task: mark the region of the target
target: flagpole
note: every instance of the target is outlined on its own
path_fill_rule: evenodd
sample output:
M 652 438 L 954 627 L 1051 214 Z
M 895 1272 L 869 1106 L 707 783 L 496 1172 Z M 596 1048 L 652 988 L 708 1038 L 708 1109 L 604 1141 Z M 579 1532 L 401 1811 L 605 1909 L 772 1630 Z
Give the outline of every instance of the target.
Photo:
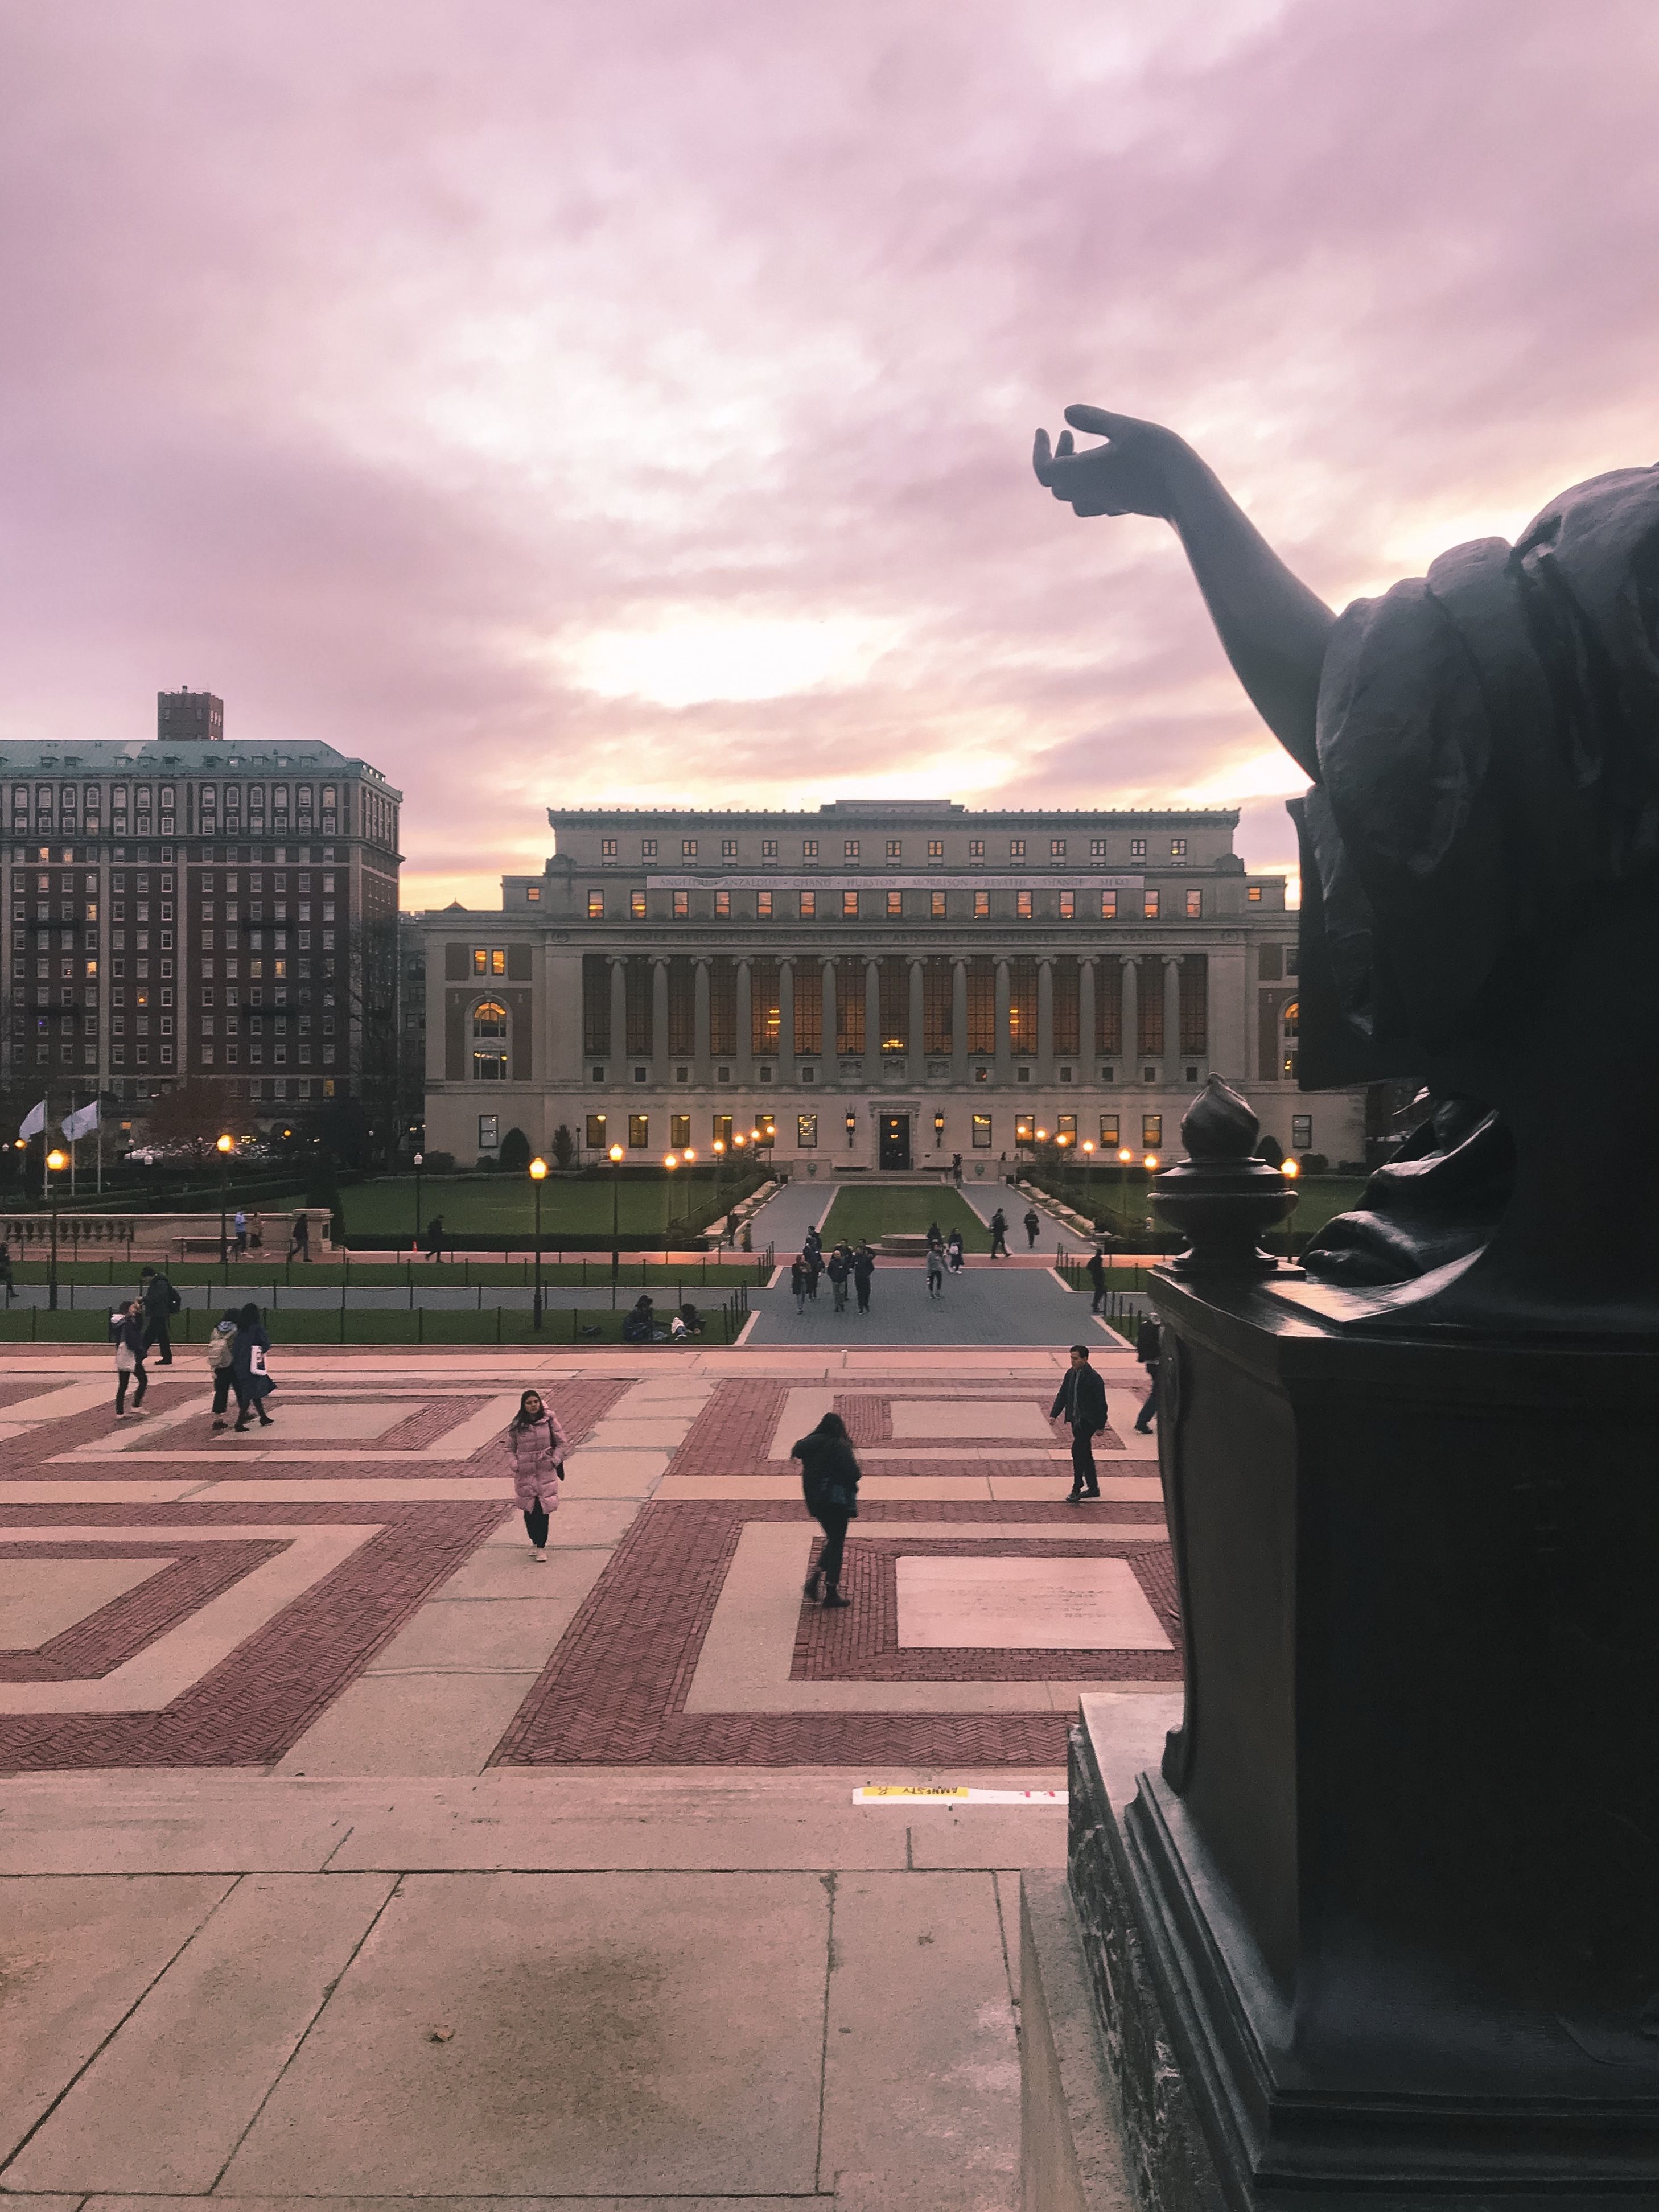
M 72 1133 L 70 1139 L 70 1183 L 71 1200 L 75 1200 L 76 1194 L 76 1139 Z M 74 1124 L 76 1109 L 75 1104 L 75 1086 L 71 1085 L 70 1095 L 70 1112 L 69 1118 L 72 1127 Z

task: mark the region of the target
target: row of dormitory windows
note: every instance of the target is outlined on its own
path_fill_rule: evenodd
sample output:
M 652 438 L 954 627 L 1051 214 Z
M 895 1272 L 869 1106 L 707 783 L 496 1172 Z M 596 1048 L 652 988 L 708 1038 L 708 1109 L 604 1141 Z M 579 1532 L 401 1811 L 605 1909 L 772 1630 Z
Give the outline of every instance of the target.
M 787 1038 L 781 961 L 766 956 L 748 959 L 748 1051 L 763 1058 L 790 1051 L 798 1057 L 951 1054 L 957 1043 L 957 967 L 963 968 L 961 1046 L 966 1054 L 994 1056 L 999 1048 L 998 969 L 1006 970 L 1007 1046 L 1016 1057 L 1040 1050 L 1040 963 L 1034 957 L 948 956 L 793 959 L 791 964 Z M 1163 1055 L 1168 1032 L 1176 1052 L 1202 1056 L 1208 1048 L 1208 957 L 1201 953 L 1176 958 L 1098 957 L 1092 961 L 1092 1024 L 1084 1023 L 1085 964 L 1077 956 L 1059 955 L 1048 962 L 1049 1049 L 1059 1054 L 1122 1054 Z M 647 955 L 583 957 L 583 1052 L 590 1059 L 651 1054 L 656 1048 L 656 961 Z M 738 963 L 731 956 L 714 955 L 700 962 L 687 955 L 665 958 L 665 1050 L 668 1055 L 735 1056 L 738 1049 Z M 912 966 L 920 967 L 920 1036 L 912 1035 Z M 706 1012 L 698 1014 L 698 966 L 706 975 Z M 1176 1002 L 1171 1020 L 1169 986 L 1172 973 Z
M 849 837 L 840 841 L 842 859 L 848 861 L 876 857 L 878 845 L 886 861 L 900 861 L 906 857 L 906 841 L 898 836 L 881 840 Z M 1005 854 L 1009 860 L 1024 860 L 1040 853 L 1045 840 L 1009 837 Z M 918 857 L 918 848 L 925 841 L 926 858 L 938 862 L 946 860 L 946 841 L 940 837 L 909 841 L 910 857 Z M 678 841 L 681 860 L 697 860 L 705 844 L 711 858 L 717 841 L 690 836 Z M 827 856 L 822 848 L 827 845 L 832 853 L 837 841 L 808 837 L 801 840 L 800 858 L 811 862 Z M 988 843 L 998 846 L 997 858 L 1003 857 L 1001 841 L 973 836 L 965 841 L 968 859 L 988 859 Z M 1048 858 L 1061 860 L 1068 857 L 1068 838 L 1055 835 L 1046 839 Z M 637 857 L 644 861 L 661 858 L 661 841 L 655 837 L 641 837 Z M 719 839 L 720 859 L 729 861 L 739 859 L 740 843 L 735 836 Z M 1149 839 L 1139 836 L 1128 840 L 1127 854 L 1131 860 L 1146 860 L 1149 851 Z M 1108 840 L 1102 836 L 1088 840 L 1089 858 L 1098 860 L 1108 858 Z M 1188 839 L 1178 836 L 1169 839 L 1168 857 L 1177 860 L 1188 857 Z M 773 860 L 780 859 L 780 840 L 767 837 L 760 842 L 760 858 Z M 610 836 L 601 839 L 601 859 L 612 860 L 619 859 L 619 839 Z M 1075 841 L 1079 856 L 1083 840 Z M 1161 841 L 1152 840 L 1161 854 Z M 667 840 L 671 854 L 675 841 Z
M 1134 1157 L 1127 1151 L 1137 1123 L 1140 1154 L 1163 1152 L 1164 1116 L 1157 1111 L 1126 1117 L 1117 1113 L 1100 1113 L 1092 1139 L 1085 1117 L 1064 1112 L 1042 1122 L 1034 1115 L 973 1112 L 969 1117 L 970 1146 L 990 1150 L 1012 1137 L 1016 1146 L 1052 1139 L 1066 1146 L 1086 1147 L 1112 1159 Z M 735 1132 L 742 1145 L 775 1146 L 778 1140 L 777 1116 L 762 1112 L 741 1125 L 731 1113 L 709 1117 L 710 1151 L 732 1151 Z M 844 1115 L 802 1113 L 794 1116 L 793 1139 L 798 1150 L 818 1149 L 821 1127 L 829 1133 L 839 1123 L 849 1139 L 857 1139 L 860 1115 L 851 1109 Z M 694 1151 L 690 1114 L 670 1114 L 656 1121 L 659 1139 L 665 1128 L 667 1149 L 675 1152 Z M 598 1111 L 585 1117 L 585 1144 L 589 1152 L 601 1155 L 623 1137 L 611 1138 L 610 1116 Z M 653 1115 L 641 1113 L 626 1115 L 626 1150 L 647 1152 L 653 1148 Z M 1292 1117 L 1292 1149 L 1311 1148 L 1312 1115 Z M 499 1116 L 480 1116 L 480 1147 L 488 1149 L 499 1140 L 483 1130 L 498 1127 Z M 943 1147 L 947 1123 L 942 1112 L 933 1118 L 938 1146 Z
M 227 780 L 221 787 L 210 782 L 194 787 L 198 817 L 238 817 L 262 823 L 268 812 L 273 823 L 292 818 L 307 831 L 318 817 L 324 835 L 335 830 L 338 811 L 337 786 L 302 786 L 285 784 L 270 784 L 268 809 L 265 784 Z M 84 786 L 14 783 L 12 787 L 13 831 L 29 827 L 31 813 L 36 820 L 55 814 L 62 823 L 82 818 L 91 827 L 105 817 L 103 787 L 89 782 Z M 114 830 L 135 822 L 140 834 L 171 835 L 183 785 L 112 785 L 107 790 L 108 816 Z M 371 793 L 380 807 L 390 805 Z M 160 819 L 159 834 L 150 826 Z
M 1113 888 L 1097 892 L 976 890 L 966 891 L 845 889 L 820 895 L 816 890 L 732 891 L 679 890 L 655 896 L 655 911 L 647 889 L 636 886 L 627 893 L 626 918 L 633 921 L 672 920 L 1158 920 L 1165 917 L 1164 895 L 1158 887 L 1122 893 Z M 595 922 L 623 918 L 618 891 L 595 885 L 586 893 L 586 916 Z M 1194 885 L 1174 896 L 1169 911 L 1194 921 L 1206 917 L 1203 888 Z M 1261 886 L 1250 885 L 1246 897 L 1259 904 Z

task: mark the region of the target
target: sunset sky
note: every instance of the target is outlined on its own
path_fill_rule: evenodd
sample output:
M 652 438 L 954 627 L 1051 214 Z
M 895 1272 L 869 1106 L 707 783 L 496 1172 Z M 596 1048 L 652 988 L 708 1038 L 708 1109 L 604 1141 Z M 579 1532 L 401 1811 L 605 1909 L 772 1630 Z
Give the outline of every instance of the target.
M 1281 797 L 1301 785 L 1231 679 L 1170 533 L 1150 520 L 1077 522 L 1031 479 L 1030 433 L 1076 398 L 1172 422 L 1206 455 L 1300 573 L 1335 605 L 1385 586 L 1461 538 L 1513 531 L 1562 485 L 1659 455 L 1659 13 L 1648 0 L 0 0 L 0 436 L 5 443 L 0 738 L 148 737 L 160 686 L 216 690 L 233 738 L 318 737 L 375 763 L 404 789 L 405 905 L 496 901 L 499 873 L 541 865 L 550 802 L 792 805 L 877 793 L 1012 805 L 1243 804 L 1241 848 L 1256 867 L 1292 860 Z

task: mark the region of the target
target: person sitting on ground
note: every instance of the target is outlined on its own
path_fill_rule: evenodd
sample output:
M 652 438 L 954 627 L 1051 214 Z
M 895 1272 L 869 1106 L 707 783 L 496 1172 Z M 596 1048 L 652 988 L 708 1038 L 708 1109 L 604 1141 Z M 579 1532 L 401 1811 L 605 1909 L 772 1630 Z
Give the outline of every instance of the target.
M 857 1492 L 861 1474 L 842 1419 L 832 1412 L 824 1415 L 815 1429 L 793 1444 L 791 1456 L 801 1463 L 804 1497 L 807 1510 L 823 1528 L 824 1540 L 817 1561 L 804 1587 L 808 1600 L 821 1600 L 826 1609 L 845 1607 L 849 1602 L 839 1591 L 846 1534 L 849 1520 L 857 1516 Z
M 703 1332 L 703 1322 L 698 1309 L 693 1301 L 686 1300 L 671 1319 L 670 1330 L 671 1340 L 680 1340 L 701 1336 Z
M 519 1409 L 507 1428 L 507 1442 L 513 1464 L 515 1503 L 522 1511 L 534 1561 L 545 1563 L 550 1515 L 557 1510 L 569 1441 L 553 1410 L 533 1388 L 523 1391 Z
M 648 1294 L 642 1293 L 624 1318 L 622 1328 L 622 1340 L 628 1343 L 649 1343 L 654 1340 L 655 1330 L 653 1303 Z
M 1022 1219 L 1028 1237 L 1028 1249 L 1035 1249 L 1041 1225 L 1040 1218 L 1034 1206 L 1030 1206 Z
M 211 1334 L 206 1349 L 207 1364 L 213 1378 L 212 1428 L 222 1431 L 228 1425 L 225 1417 L 234 1378 L 234 1356 L 240 1324 L 239 1310 L 227 1309 Z

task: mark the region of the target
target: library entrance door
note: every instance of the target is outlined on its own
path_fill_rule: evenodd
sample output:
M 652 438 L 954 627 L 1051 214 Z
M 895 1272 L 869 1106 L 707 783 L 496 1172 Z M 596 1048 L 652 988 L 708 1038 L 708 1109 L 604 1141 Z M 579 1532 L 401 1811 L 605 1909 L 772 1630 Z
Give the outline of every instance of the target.
M 884 1170 L 908 1170 L 911 1166 L 911 1117 L 907 1114 L 884 1114 L 880 1116 L 878 1164 Z

